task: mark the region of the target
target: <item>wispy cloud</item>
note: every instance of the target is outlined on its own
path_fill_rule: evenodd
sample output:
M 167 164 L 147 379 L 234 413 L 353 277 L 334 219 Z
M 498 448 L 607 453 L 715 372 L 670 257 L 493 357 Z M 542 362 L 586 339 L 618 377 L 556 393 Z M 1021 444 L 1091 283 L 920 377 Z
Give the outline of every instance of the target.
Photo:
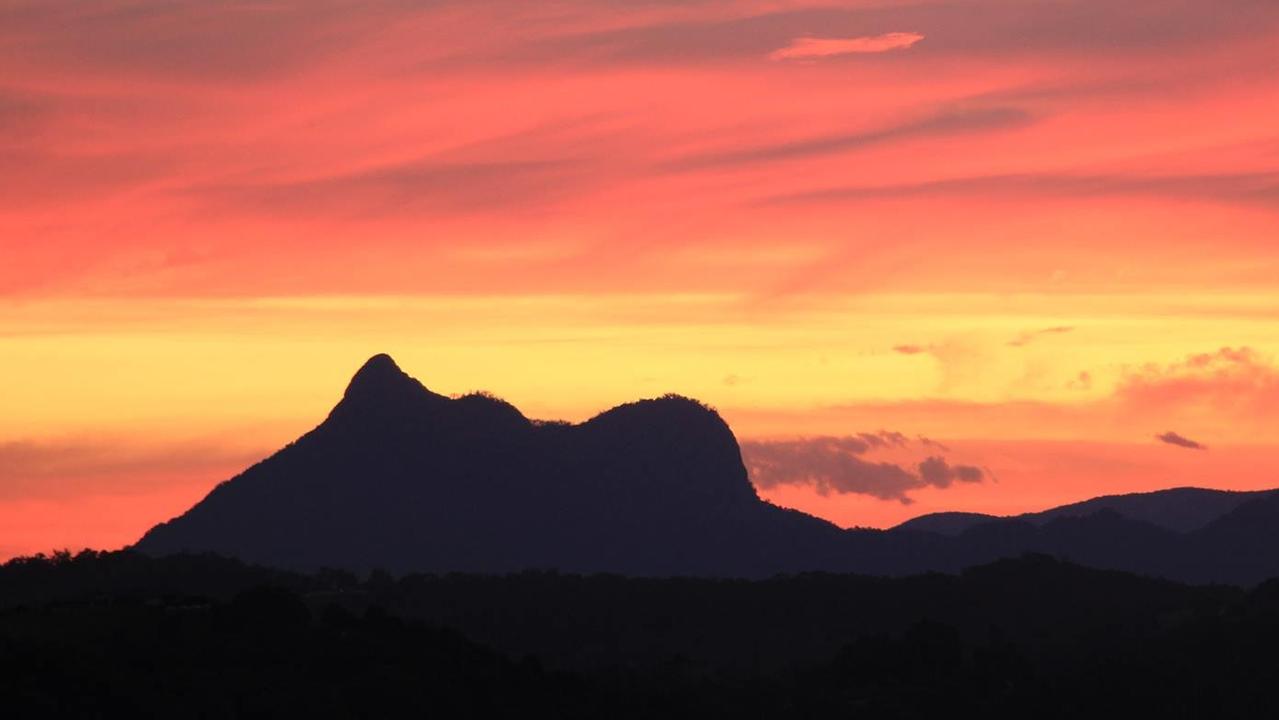
M 1215 352 L 1192 355 L 1181 362 L 1168 365 L 1149 364 L 1129 373 L 1116 390 L 1116 396 L 1126 403 L 1163 412 L 1178 408 L 1215 408 L 1223 413 L 1245 411 L 1259 417 L 1274 417 L 1275 408 L 1279 406 L 1279 367 L 1255 350 L 1247 347 L 1234 348 L 1226 347 Z
M 760 204 L 768 205 L 833 203 L 896 198 L 955 197 L 1059 198 L 1078 199 L 1133 196 L 1169 198 L 1244 205 L 1279 206 L 1279 173 L 1259 172 L 1195 175 L 1142 175 L 1028 174 L 973 176 L 915 183 L 880 185 L 854 185 L 816 189 L 794 194 L 764 198 Z
M 1046 335 L 1064 334 L 1073 332 L 1075 328 L 1068 326 L 1060 326 L 1031 331 L 1027 331 L 1020 334 L 1015 338 L 1005 344 L 1010 347 L 1023 347 L 1029 344 L 1035 340 Z
M 482 213 L 534 205 L 542 207 L 562 197 L 569 188 L 581 183 L 585 172 L 580 164 L 565 160 L 448 162 L 428 159 L 307 180 L 195 187 L 188 193 L 216 208 L 226 207 L 274 216 L 315 215 L 357 217 L 413 216 Z
M 768 58 L 775 61 L 792 60 L 805 60 L 851 54 L 874 54 L 909 48 L 924 39 L 924 35 L 912 32 L 892 32 L 879 35 L 848 38 L 832 38 L 802 37 L 796 38 L 788 45 L 769 54 Z
M 906 355 L 915 355 L 927 353 L 930 349 L 925 346 L 910 344 L 896 345 L 892 349 L 895 353 Z
M 793 139 L 771 144 L 687 156 L 669 163 L 666 167 L 676 170 L 692 170 L 806 158 L 852 151 L 902 141 L 944 137 L 1023 127 L 1032 123 L 1034 119 L 1030 113 L 1015 107 L 947 107 L 923 116 L 877 128 L 848 133 L 837 133 Z

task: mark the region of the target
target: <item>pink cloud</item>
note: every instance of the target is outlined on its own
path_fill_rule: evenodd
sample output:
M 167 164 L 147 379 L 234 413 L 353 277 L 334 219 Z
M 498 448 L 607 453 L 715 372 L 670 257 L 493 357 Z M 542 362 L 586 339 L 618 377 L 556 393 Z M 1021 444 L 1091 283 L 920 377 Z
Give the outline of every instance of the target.
M 851 38 L 826 38 L 804 37 L 795 38 L 790 44 L 769 54 L 769 59 L 776 61 L 787 60 L 802 60 L 849 54 L 873 54 L 909 48 L 925 38 L 922 34 L 910 32 L 894 32 L 873 36 L 867 36 Z

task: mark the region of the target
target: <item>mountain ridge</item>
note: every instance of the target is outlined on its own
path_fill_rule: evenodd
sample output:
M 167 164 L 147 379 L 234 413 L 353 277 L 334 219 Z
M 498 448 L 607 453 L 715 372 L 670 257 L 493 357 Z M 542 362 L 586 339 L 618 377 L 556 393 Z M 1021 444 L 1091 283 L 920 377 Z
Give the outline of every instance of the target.
M 152 528 L 135 546 L 152 554 L 206 550 L 282 567 L 386 567 L 397 570 L 513 571 L 532 567 L 640 573 L 751 574 L 822 567 L 795 554 L 786 562 L 761 540 L 775 534 L 763 526 L 791 526 L 786 542 L 809 546 L 811 556 L 822 557 L 817 538 L 842 532 L 831 523 L 763 503 L 748 480 L 732 430 L 712 409 L 696 401 L 672 395 L 620 405 L 577 424 L 533 423 L 507 402 L 481 395 L 442 397 L 401 371 L 389 356 L 376 355 L 363 365 L 324 422 L 280 451 L 219 486 L 185 514 Z
M 763 501 L 751 483 L 732 429 L 712 408 L 689 398 L 670 395 L 618 405 L 577 424 L 530 420 L 508 402 L 480 393 L 451 398 L 432 392 L 384 355 L 374 355 L 361 367 L 323 423 L 217 488 L 185 513 L 150 529 L 133 547 L 150 555 L 208 551 L 270 566 L 306 570 L 330 567 L 364 571 L 505 573 L 533 569 L 649 576 L 757 577 L 815 571 L 892 575 L 951 571 L 1027 553 L 1042 553 L 1096 567 L 1197 582 L 1251 583 L 1279 573 L 1279 493 L 1232 494 L 1187 488 L 1127 496 L 1108 496 L 1013 518 L 958 514 L 924 516 L 889 530 L 841 529 L 828 521 Z
M 1184 486 L 1151 491 L 1105 495 L 1037 511 L 1006 516 L 977 513 L 947 512 L 931 513 L 913 518 L 895 526 L 889 530 L 915 530 L 954 536 L 978 524 L 995 521 L 1024 520 L 1039 525 L 1060 517 L 1078 517 L 1106 510 L 1113 510 L 1123 516 L 1182 533 L 1198 530 L 1247 502 L 1274 494 L 1279 490 L 1236 491 Z

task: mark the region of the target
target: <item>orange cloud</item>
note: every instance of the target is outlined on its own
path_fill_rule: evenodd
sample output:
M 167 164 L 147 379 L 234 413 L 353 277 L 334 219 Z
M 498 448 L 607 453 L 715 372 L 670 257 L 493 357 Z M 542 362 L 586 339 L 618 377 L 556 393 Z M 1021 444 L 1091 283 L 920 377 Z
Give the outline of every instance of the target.
M 1163 414 L 1189 416 L 1204 422 L 1220 424 L 1241 431 L 1262 424 L 1273 423 L 1279 415 L 1279 368 L 1251 347 L 1232 348 L 1226 347 L 1215 352 L 1192 355 L 1181 362 L 1166 365 L 1150 364 L 1135 370 L 1126 377 L 1116 390 L 1116 399 L 1126 406 L 1156 415 Z
M 830 404 L 797 410 L 729 408 L 724 413 L 746 437 L 782 437 L 812 433 L 815 428 L 871 423 L 892 426 L 933 437 L 1015 440 L 1042 439 L 1138 443 L 1172 424 L 1192 437 L 1217 445 L 1279 443 L 1279 366 L 1255 348 L 1241 347 L 1189 355 L 1181 361 L 1122 366 L 1108 390 L 1099 387 L 1094 373 L 1077 371 L 1067 376 L 1066 389 L 1091 394 L 1087 399 L 1064 398 L 1060 401 L 1037 399 L 972 400 L 940 397 Z M 988 372 L 997 355 L 977 353 L 961 358 L 965 374 Z M 918 347 L 944 365 L 948 356 L 931 346 L 905 346 L 894 353 L 908 356 Z M 940 372 L 941 388 L 954 382 L 953 373 Z
M 851 38 L 830 38 L 802 37 L 794 39 L 790 44 L 769 54 L 769 59 L 777 61 L 782 60 L 811 59 L 850 54 L 870 54 L 910 48 L 924 38 L 922 34 L 910 32 L 893 32 L 874 36 L 867 36 Z

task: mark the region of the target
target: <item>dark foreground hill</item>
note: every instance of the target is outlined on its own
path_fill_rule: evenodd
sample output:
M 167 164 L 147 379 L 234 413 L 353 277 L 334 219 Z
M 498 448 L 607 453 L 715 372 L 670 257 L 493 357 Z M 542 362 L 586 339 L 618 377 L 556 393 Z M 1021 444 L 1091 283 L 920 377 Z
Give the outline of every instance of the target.
M 355 577 L 338 571 L 307 575 L 251 567 L 213 556 L 153 558 L 126 552 L 17 560 L 0 567 L 0 691 L 9 717 L 561 717 L 565 718 L 848 717 L 909 718 L 948 716 L 1076 718 L 1085 716 L 1254 718 L 1273 716 L 1273 678 L 1279 670 L 1279 588 L 1196 587 L 1074 566 L 1038 556 L 1005 561 L 961 573 L 892 579 L 816 574 L 750 581 L 697 578 L 653 579 L 548 574 Z
M 1035 551 L 1095 566 L 1192 581 L 1253 583 L 1279 574 L 1279 494 L 1229 494 L 1189 489 L 1097 500 L 1016 519 L 960 515 L 926 517 L 890 531 L 842 530 L 825 521 L 761 501 L 749 481 L 734 434 L 715 412 L 693 400 L 672 396 L 620 406 L 577 425 L 531 421 L 506 402 L 481 394 L 452 399 L 431 392 L 382 355 L 370 359 L 352 380 L 343 397 L 322 424 L 271 457 L 221 485 L 185 514 L 150 530 L 135 547 L 145 553 L 212 552 L 281 568 L 503 573 L 531 569 L 655 576 L 760 577 L 813 570 L 889 575 L 958 569 Z

